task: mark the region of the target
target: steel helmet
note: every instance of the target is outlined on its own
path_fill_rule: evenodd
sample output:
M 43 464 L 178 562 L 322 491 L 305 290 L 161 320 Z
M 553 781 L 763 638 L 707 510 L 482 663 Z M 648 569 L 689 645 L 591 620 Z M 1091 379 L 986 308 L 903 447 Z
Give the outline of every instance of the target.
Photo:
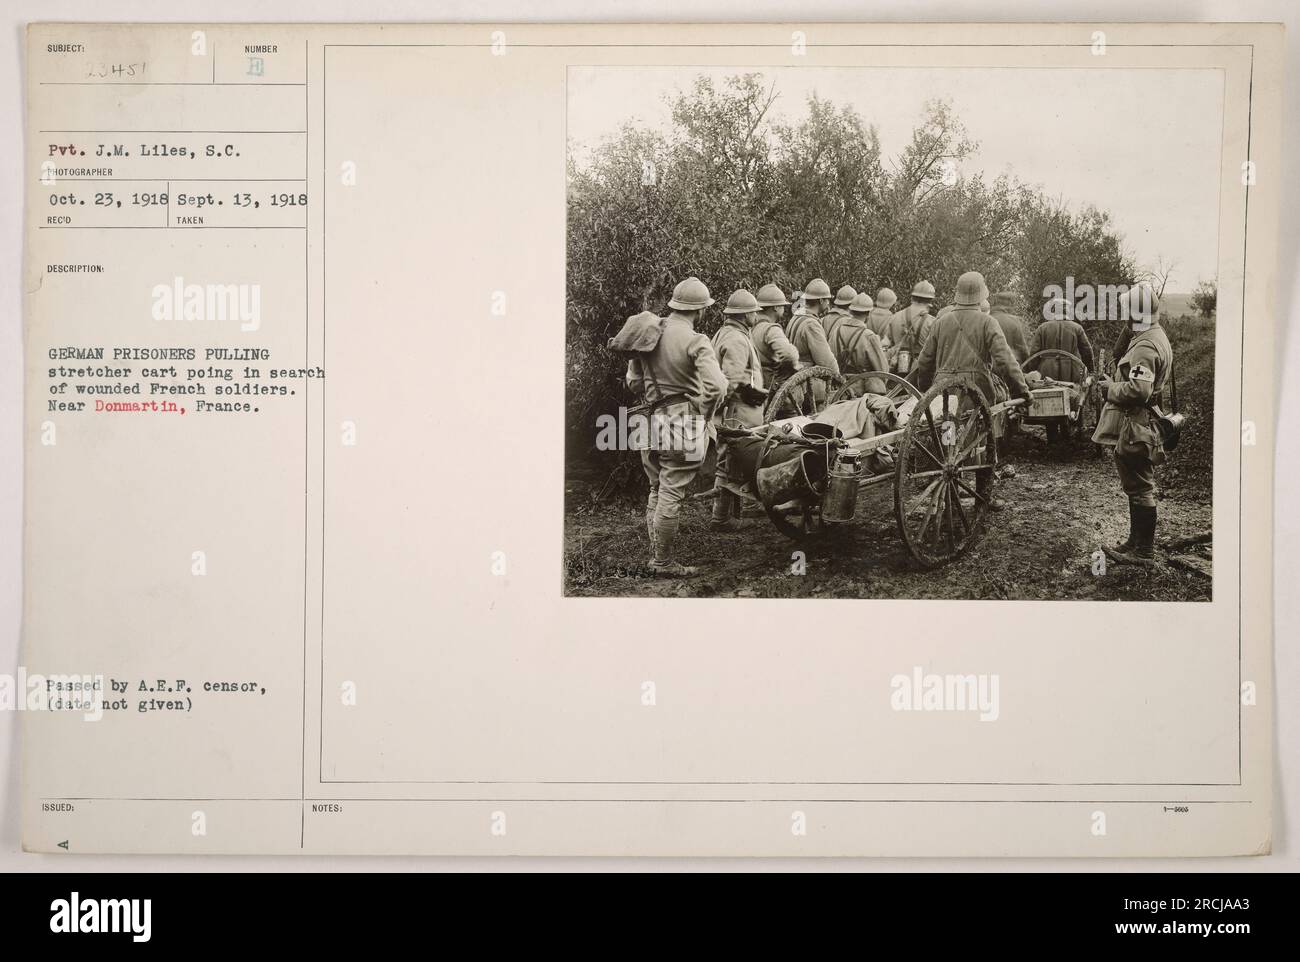
M 856 294 L 850 305 L 850 311 L 856 313 L 864 313 L 869 311 L 875 306 L 872 298 L 866 291 Z
M 758 310 L 759 304 L 755 297 L 746 290 L 741 289 L 734 292 L 729 298 L 722 313 L 729 315 L 750 313 Z
M 1157 317 L 1160 311 L 1160 300 L 1150 284 L 1144 282 L 1134 286 L 1127 292 L 1125 299 L 1128 305 L 1128 315 L 1130 319 L 1145 320 Z
M 913 288 L 910 296 L 914 299 L 922 299 L 933 300 L 935 296 L 935 286 L 926 280 L 920 280 Z
M 785 306 L 790 303 L 785 297 L 781 289 L 776 284 L 770 283 L 761 287 L 757 294 L 757 303 L 760 307 Z
M 888 288 L 881 288 L 878 292 L 875 299 L 875 304 L 880 307 L 886 309 L 893 307 L 897 302 L 897 296 L 894 291 Z
M 822 278 L 815 278 L 808 283 L 803 292 L 803 296 L 805 300 L 813 300 L 830 299 L 832 295 L 828 285 Z
M 961 275 L 958 280 L 953 301 L 954 305 L 976 307 L 988 297 L 988 290 L 983 275 L 976 271 L 969 271 Z
M 692 276 L 678 284 L 675 288 L 668 306 L 676 310 L 697 310 L 705 308 L 714 303 L 706 285 L 697 277 Z
M 847 306 L 851 304 L 853 300 L 857 295 L 857 291 L 851 286 L 846 284 L 837 291 L 835 296 L 834 303 L 839 306 Z

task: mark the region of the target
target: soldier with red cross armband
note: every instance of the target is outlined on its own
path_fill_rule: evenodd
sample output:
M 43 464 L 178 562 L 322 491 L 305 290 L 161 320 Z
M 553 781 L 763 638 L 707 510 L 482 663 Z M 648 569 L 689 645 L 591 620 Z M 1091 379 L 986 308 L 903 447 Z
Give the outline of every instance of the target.
M 1153 408 L 1173 363 L 1173 353 L 1166 333 L 1160 323 L 1160 302 L 1150 287 L 1142 284 L 1130 290 L 1125 299 L 1132 336 L 1116 368 L 1115 380 L 1102 379 L 1106 398 L 1092 441 L 1113 447 L 1113 455 L 1122 489 L 1129 502 L 1130 528 L 1127 540 L 1102 548 L 1117 563 L 1155 565 L 1154 548 L 1157 517 L 1155 467 L 1165 460 L 1165 451 Z

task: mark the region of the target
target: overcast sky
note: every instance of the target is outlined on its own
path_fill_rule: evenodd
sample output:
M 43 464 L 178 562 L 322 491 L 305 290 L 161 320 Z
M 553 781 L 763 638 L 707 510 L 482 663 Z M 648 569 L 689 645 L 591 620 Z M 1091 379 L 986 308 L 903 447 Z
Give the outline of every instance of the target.
M 783 120 L 801 120 L 809 93 L 855 108 L 867 123 L 877 126 L 883 157 L 896 156 L 907 143 L 927 100 L 938 97 L 950 100 L 979 149 L 959 165 L 961 173 L 1011 174 L 1077 206 L 1085 201 L 1109 211 L 1140 266 L 1154 266 L 1158 256 L 1177 262 L 1167 290 L 1186 293 L 1216 273 L 1222 122 L 1223 80 L 1219 70 L 834 67 L 765 69 L 601 66 L 569 69 L 568 135 L 574 146 L 591 145 L 616 132 L 625 120 L 666 129 L 671 125 L 664 95 L 690 87 L 698 73 L 721 79 L 740 72 L 757 72 L 774 81 L 781 96 L 774 109 Z

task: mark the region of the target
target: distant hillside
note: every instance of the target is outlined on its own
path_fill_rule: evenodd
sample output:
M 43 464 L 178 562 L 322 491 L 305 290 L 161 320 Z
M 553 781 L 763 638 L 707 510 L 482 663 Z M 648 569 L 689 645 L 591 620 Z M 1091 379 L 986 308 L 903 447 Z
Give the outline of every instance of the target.
M 1185 316 L 1193 317 L 1197 315 L 1190 302 L 1192 295 L 1188 293 L 1166 293 L 1161 299 L 1161 312 L 1164 317 L 1174 319 Z

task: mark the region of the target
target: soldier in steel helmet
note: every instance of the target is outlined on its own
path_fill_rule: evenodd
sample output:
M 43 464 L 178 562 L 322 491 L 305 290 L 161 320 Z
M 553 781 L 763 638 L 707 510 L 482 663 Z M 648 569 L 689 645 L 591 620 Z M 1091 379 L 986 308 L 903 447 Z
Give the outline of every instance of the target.
M 694 328 L 706 308 L 714 302 L 705 284 L 694 276 L 678 284 L 669 303 L 670 313 L 663 319 L 661 336 L 652 350 L 629 361 L 626 379 L 632 391 L 643 394 L 661 423 L 670 425 L 668 435 L 673 443 L 653 445 L 640 453 L 650 487 L 645 520 L 653 552 L 648 569 L 656 576 L 687 576 L 698 570 L 675 561 L 674 552 L 679 530 L 679 510 L 689 484 L 697 475 L 710 438 L 717 436 L 712 420 L 728 386 L 708 337 Z M 703 425 L 699 439 L 704 443 L 676 443 L 686 435 L 695 438 L 693 425 Z
M 973 374 L 989 405 L 1000 400 L 990 373 L 996 373 L 1005 381 L 1013 397 L 1027 397 L 1029 392 L 1023 373 L 999 326 L 990 315 L 981 311 L 978 306 L 988 293 L 982 274 L 972 271 L 961 275 L 957 283 L 952 310 L 944 312 L 935 323 L 931 337 L 927 340 L 917 361 L 917 384 L 924 389 L 937 377 L 949 374 Z
M 849 308 L 857 292 L 851 285 L 844 285 L 837 291 L 832 305 L 821 318 L 827 341 L 834 353 L 836 339 L 836 331 L 839 325 L 849 318 Z
M 989 405 L 1003 400 L 1002 382 L 1013 398 L 1029 397 L 1029 390 L 1025 377 L 998 324 L 990 315 L 980 310 L 979 304 L 989 296 L 982 273 L 971 271 L 962 274 L 957 283 L 951 311 L 945 311 L 937 320 L 916 364 L 917 386 L 925 390 L 936 379 L 945 375 L 972 375 Z M 997 472 L 1002 476 L 1014 475 L 1014 467 L 1001 463 Z M 1005 425 L 1004 420 L 995 420 L 995 430 L 1001 440 Z M 995 498 L 991 507 L 1001 508 L 1005 503 Z M 1001 377 L 1001 382 L 994 382 L 993 373 Z
M 1092 370 L 1094 362 L 1091 344 L 1083 327 L 1072 319 L 1072 307 L 1065 298 L 1056 297 L 1046 303 L 1043 310 L 1044 319 L 1035 330 L 1028 347 L 1031 354 L 1046 350 L 1061 350 L 1079 359 L 1084 368 L 1065 358 L 1053 356 L 1042 358 L 1037 370 L 1044 376 L 1051 379 L 1077 382 L 1082 380 L 1086 371 Z M 1046 430 L 1048 443 L 1059 441 L 1063 436 L 1060 425 L 1048 424 Z
M 838 326 L 832 345 L 836 351 L 842 374 L 849 375 L 878 371 L 887 371 L 888 364 L 881 339 L 869 327 L 867 319 L 874 305 L 870 295 L 864 292 L 856 295 L 850 305 L 850 318 Z M 869 379 L 860 386 L 864 393 L 884 393 L 885 386 L 882 379 Z
M 818 277 L 809 282 L 803 292 L 803 308 L 795 313 L 787 332 L 788 339 L 799 353 L 799 367 L 820 366 L 828 368 L 835 373 L 839 373 L 838 363 L 827 341 L 821 319 L 831 306 L 832 294 L 826 282 Z
M 751 340 L 757 352 L 766 387 L 769 391 L 773 390 L 796 369 L 800 356 L 786 335 L 782 323 L 785 312 L 790 303 L 776 284 L 766 284 L 759 289 L 756 299 L 759 308 L 758 317 L 751 331 Z
M 762 423 L 762 403 L 765 396 L 763 371 L 751 332 L 759 319 L 759 302 L 748 290 L 733 291 L 723 311 L 724 320 L 711 342 L 726 382 L 726 389 L 717 418 L 719 425 L 736 428 L 755 427 Z M 718 436 L 711 530 L 732 531 L 739 528 L 741 503 L 738 492 L 744 485 L 746 479 L 731 475 L 726 439 Z
M 893 314 L 888 325 L 889 355 L 892 369 L 901 375 L 909 373 L 929 339 L 934 320 L 931 314 L 935 297 L 935 287 L 929 282 L 921 279 L 912 289 L 908 307 Z
M 867 323 L 871 330 L 880 337 L 885 348 L 889 349 L 888 330 L 893 314 L 893 309 L 898 299 L 894 291 L 886 287 L 881 287 L 873 299 L 874 305 L 868 314 Z

